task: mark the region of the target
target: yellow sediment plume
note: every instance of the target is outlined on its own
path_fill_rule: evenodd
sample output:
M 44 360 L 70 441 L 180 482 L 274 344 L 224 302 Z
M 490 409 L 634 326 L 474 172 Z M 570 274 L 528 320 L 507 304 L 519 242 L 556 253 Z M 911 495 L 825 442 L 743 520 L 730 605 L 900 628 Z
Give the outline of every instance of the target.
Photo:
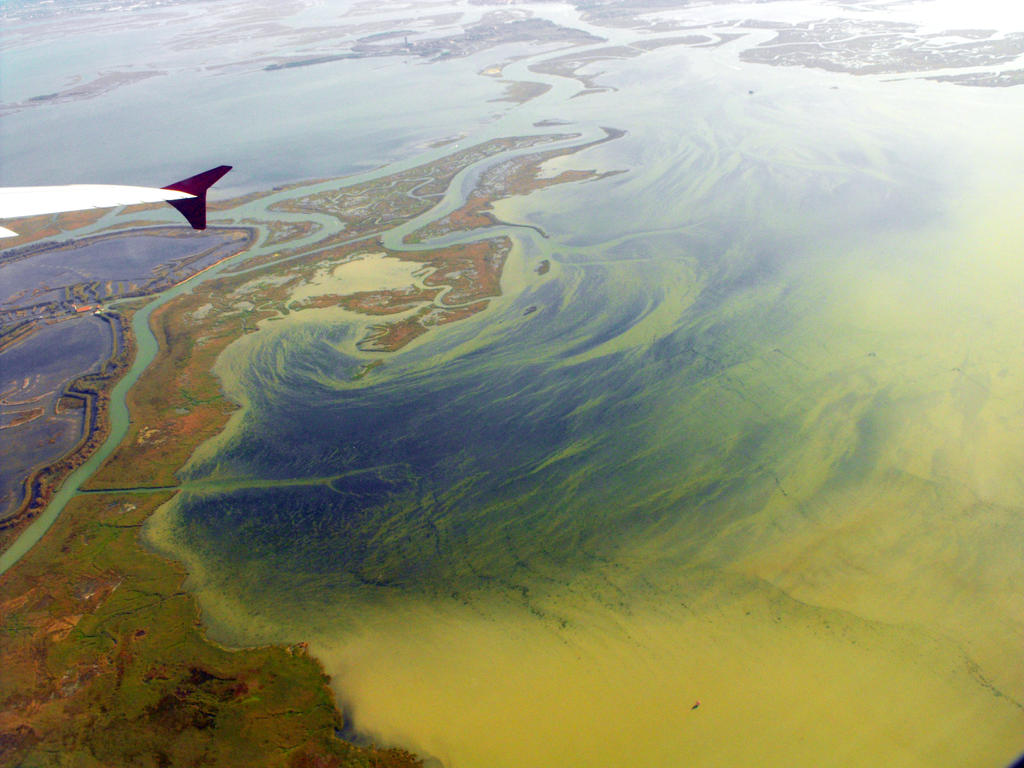
M 748 763 L 769 766 L 927 766 L 998 765 L 1012 757 L 1023 720 L 1018 705 L 983 685 L 955 644 L 936 640 L 912 628 L 866 621 L 846 613 L 816 609 L 791 600 L 768 586 L 717 575 L 725 583 L 683 603 L 672 593 L 628 610 L 577 597 L 553 598 L 538 612 L 506 604 L 498 610 L 417 604 L 384 615 L 362 614 L 363 626 L 355 637 L 314 644 L 342 698 L 350 705 L 357 726 L 384 742 L 401 743 L 456 768 L 528 768 L 546 766 L 722 766 Z

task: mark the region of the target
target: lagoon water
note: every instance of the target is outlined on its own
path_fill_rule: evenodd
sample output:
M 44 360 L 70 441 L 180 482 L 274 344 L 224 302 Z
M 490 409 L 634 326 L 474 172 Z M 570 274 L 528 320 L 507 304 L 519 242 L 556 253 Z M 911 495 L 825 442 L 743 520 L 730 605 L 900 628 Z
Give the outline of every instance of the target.
M 225 390 L 246 407 L 182 472 L 186 490 L 148 526 L 150 542 L 188 563 L 212 635 L 228 643 L 307 640 L 326 667 L 355 731 L 458 768 L 648 765 L 1004 765 L 1022 748 L 1024 536 L 1024 336 L 1024 223 L 1017 213 L 1024 174 L 1024 97 L 1018 91 L 741 64 L 737 54 L 750 40 L 704 49 L 674 46 L 589 67 L 610 90 L 572 98 L 582 86 L 527 71 L 541 52 L 505 71 L 557 86 L 524 106 L 485 104 L 473 95 L 433 138 L 468 132 L 465 142 L 535 131 L 533 122 L 556 119 L 589 136 L 608 125 L 627 135 L 548 166 L 625 171 L 596 182 L 563 185 L 497 204 L 498 218 L 542 229 L 517 228 L 500 298 L 481 314 L 431 332 L 358 381 L 352 373 L 375 357 L 353 350 L 354 329 L 344 313 L 296 313 L 236 342 L 216 364 Z M 402 115 L 429 112 L 428 94 L 405 91 L 406 113 L 377 102 L 382 136 L 403 136 L 365 156 L 414 162 Z M 434 66 L 370 60 L 296 69 L 305 78 L 388 82 L 403 65 L 410 79 Z M 476 75 L 494 53 L 442 64 L 455 81 L 500 94 L 499 86 Z M 357 152 L 331 145 L 332 170 L 364 163 Z M 638 31 L 600 29 L 616 43 L 640 39 Z M 339 107 L 338 137 L 360 146 Z M 812 4 L 785 3 L 785 13 L 818 11 Z M 282 180 L 275 161 L 266 179 Z
M 39 330 L 26 341 L 0 352 L 0 423 L 3 439 L 0 449 L 0 520 L 16 511 L 24 494 L 24 479 L 33 468 L 58 459 L 81 439 L 84 426 L 84 408 L 59 409 L 58 404 L 64 391 L 65 382 L 78 376 L 96 372 L 100 366 L 96 361 L 106 359 L 114 352 L 115 342 L 108 324 L 91 314 Z

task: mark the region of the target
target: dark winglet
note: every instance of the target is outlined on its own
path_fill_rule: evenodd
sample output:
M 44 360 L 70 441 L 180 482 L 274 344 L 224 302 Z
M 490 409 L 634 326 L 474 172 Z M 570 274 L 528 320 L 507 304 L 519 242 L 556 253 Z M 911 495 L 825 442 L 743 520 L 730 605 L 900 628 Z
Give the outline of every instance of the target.
M 194 195 L 195 197 L 166 201 L 180 212 L 194 229 L 201 230 L 206 229 L 206 193 L 208 189 L 229 171 L 233 167 L 226 165 L 222 165 L 199 174 L 163 187 L 163 189 L 178 191 Z

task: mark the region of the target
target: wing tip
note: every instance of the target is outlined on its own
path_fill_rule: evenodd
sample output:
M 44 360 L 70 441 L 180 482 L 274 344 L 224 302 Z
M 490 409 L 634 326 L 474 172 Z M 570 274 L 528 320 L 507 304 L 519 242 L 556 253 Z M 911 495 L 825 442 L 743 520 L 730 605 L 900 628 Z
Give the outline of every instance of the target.
M 166 201 L 183 215 L 193 229 L 202 230 L 206 229 L 206 193 L 209 188 L 233 168 L 229 165 L 221 165 L 190 177 L 173 183 L 162 188 L 167 190 L 183 192 L 194 196 L 190 198 Z

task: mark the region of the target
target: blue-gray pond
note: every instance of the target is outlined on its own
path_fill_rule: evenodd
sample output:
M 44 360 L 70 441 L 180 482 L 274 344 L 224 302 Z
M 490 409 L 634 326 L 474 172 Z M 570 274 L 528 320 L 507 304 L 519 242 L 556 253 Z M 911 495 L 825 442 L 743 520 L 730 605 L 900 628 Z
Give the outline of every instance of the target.
M 432 288 L 427 268 L 401 253 L 507 238 L 499 292 L 484 309 L 436 326 L 389 353 L 366 347 L 365 335 L 381 318 L 328 302 L 264 319 L 224 350 L 213 368 L 237 409 L 223 432 L 200 447 L 180 473 L 182 491 L 146 524 L 146 542 L 186 564 L 211 637 L 230 646 L 309 641 L 356 732 L 454 768 L 773 765 L 1002 766 L 1024 745 L 1024 601 L 1024 221 L 1019 212 L 1024 172 L 1024 90 L 1020 83 L 1021 28 L 982 2 L 972 22 L 952 3 L 833 4 L 798 1 L 712 4 L 527 5 L 517 13 L 595 38 L 507 39 L 476 49 L 459 36 L 431 58 L 414 58 L 420 9 L 362 8 L 366 30 L 411 29 L 403 50 L 320 62 L 289 58 L 276 37 L 272 70 L 223 70 L 249 88 L 264 80 L 280 103 L 263 126 L 237 126 L 253 156 L 289 130 L 327 166 L 318 170 L 304 151 L 291 178 L 285 150 L 265 173 L 241 171 L 250 187 L 379 166 L 350 182 L 389 176 L 493 139 L 543 135 L 543 142 L 474 160 L 417 217 L 381 231 L 379 243 L 302 272 L 285 261 L 222 297 L 244 312 L 260 305 L 261 290 L 286 288 L 291 308 L 333 294 Z M 593 171 L 525 194 L 494 195 L 490 225 L 476 230 L 428 226 L 464 205 L 497 161 L 550 147 L 567 150 L 544 161 L 540 178 Z M 228 212 L 234 221 L 305 218 L 268 197 Z M 332 5 L 297 10 L 291 23 L 312 35 Z M 442 4 L 468 25 L 495 11 L 484 4 Z M 319 85 L 343 90 L 333 113 L 311 108 Z M 540 83 L 527 97 L 497 102 L 508 82 Z M 339 222 L 312 212 L 307 218 L 332 232 Z M 424 77 L 422 90 L 389 86 Z

